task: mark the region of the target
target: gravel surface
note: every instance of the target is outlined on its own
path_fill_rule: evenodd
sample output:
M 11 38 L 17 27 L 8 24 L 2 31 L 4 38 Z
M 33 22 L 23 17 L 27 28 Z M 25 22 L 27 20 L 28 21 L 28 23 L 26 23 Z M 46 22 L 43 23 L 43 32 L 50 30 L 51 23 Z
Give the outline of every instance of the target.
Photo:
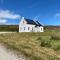
M 17 33 L 15 32 L 0 32 L 0 34 L 9 33 Z
M 0 45 L 0 60 L 26 60 L 22 57 L 18 58 L 16 54 L 12 52 L 7 50 L 4 46 Z

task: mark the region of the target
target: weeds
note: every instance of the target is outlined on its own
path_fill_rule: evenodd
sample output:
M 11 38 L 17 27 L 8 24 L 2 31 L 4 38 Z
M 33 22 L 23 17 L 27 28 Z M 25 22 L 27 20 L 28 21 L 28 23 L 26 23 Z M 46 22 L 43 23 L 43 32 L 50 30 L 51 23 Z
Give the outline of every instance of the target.
M 52 42 L 52 38 L 51 37 L 52 36 L 50 32 L 44 32 L 44 33 L 11 33 L 11 34 L 2 34 L 2 35 L 0 35 L 0 43 L 6 44 L 10 49 L 13 49 L 14 51 L 16 51 L 16 52 L 22 52 L 24 55 L 25 56 L 30 59 L 29 60 L 54 60 L 54 59 L 57 60 L 56 58 L 58 58 L 58 56 L 57 53 L 53 50 L 54 48 L 60 50 L 60 47 L 59 47 L 60 45 L 58 46 L 58 43 L 60 43 L 60 40 L 57 40 L 58 41 L 58 43 L 55 42 L 55 40 L 53 40 L 53 42 Z M 53 57 L 56 57 L 56 58 L 53 58 Z M 51 48 L 53 46 L 53 48 Z M 56 46 L 58 46 L 57 48 Z M 51 57 L 50 59 L 49 57 Z M 55 45 L 57 45 L 55 46 Z M 43 57 L 45 57 L 43 58 Z M 50 39 L 51 38 L 51 39 Z M 55 39 L 55 38 L 54 38 Z M 58 52 L 58 51 L 57 51 Z M 51 53 L 52 52 L 52 53 Z M 60 54 L 59 55 L 60 55 Z
M 60 36 L 58 35 L 52 35 L 51 38 L 51 40 L 60 40 Z
M 57 46 L 53 48 L 55 51 L 60 51 L 60 45 Z

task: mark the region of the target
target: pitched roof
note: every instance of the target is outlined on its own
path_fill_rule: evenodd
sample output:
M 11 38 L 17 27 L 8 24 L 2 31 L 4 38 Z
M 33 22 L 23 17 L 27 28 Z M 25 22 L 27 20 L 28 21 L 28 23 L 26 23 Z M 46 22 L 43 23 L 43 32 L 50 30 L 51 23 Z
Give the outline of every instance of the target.
M 29 19 L 24 18 L 27 22 L 27 24 L 30 24 L 38 26 L 42 26 L 42 24 L 41 24 L 37 21 Z

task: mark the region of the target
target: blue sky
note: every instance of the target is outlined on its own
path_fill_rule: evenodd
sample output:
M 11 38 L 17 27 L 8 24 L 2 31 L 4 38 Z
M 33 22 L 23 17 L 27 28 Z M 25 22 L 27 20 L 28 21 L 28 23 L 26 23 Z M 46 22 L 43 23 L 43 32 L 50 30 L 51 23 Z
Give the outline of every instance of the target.
M 23 17 L 31 19 L 37 19 L 44 25 L 60 25 L 60 0 L 0 0 L 0 17 L 1 15 L 0 19 L 0 23 L 14 24 L 18 24 L 20 20 L 21 17 Z M 4 15 L 4 16 L 3 17 L 3 15 Z M 7 17 L 7 15 L 8 15 L 8 16 Z

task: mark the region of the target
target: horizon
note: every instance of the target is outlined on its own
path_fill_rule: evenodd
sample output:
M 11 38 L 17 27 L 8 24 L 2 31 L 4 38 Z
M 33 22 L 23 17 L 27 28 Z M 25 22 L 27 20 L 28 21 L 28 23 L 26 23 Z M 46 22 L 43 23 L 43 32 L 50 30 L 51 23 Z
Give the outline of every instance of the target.
M 60 0 L 0 0 L 0 23 L 2 24 L 6 24 L 10 25 L 8 24 L 13 25 L 11 24 L 15 25 L 13 24 L 18 25 L 21 20 L 21 17 L 24 17 L 29 19 L 33 19 L 37 20 L 44 25 L 51 25 L 56 26 L 60 26 Z

